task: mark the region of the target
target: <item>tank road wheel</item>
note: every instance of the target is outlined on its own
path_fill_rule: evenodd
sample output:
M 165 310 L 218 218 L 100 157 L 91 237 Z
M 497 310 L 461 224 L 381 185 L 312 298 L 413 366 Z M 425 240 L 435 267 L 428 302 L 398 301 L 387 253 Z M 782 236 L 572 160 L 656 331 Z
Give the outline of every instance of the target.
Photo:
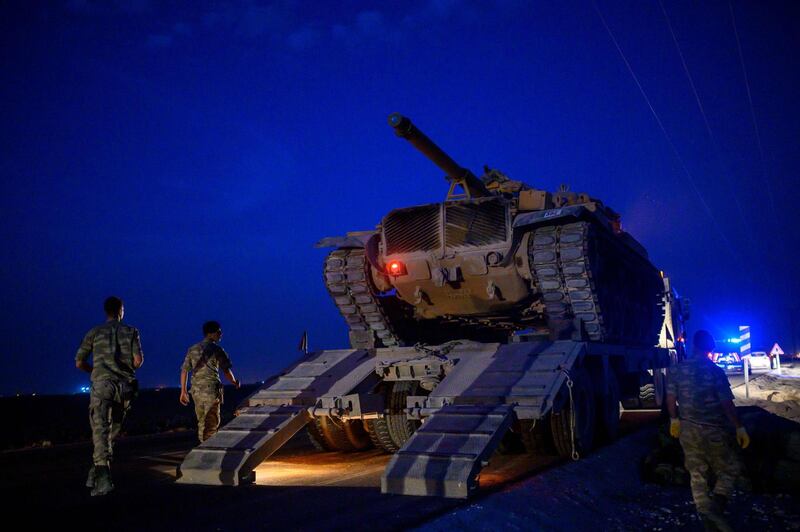
M 409 419 L 405 411 L 407 403 L 406 402 L 407 397 L 416 393 L 418 388 L 418 383 L 413 381 L 398 381 L 393 384 L 391 392 L 389 396 L 389 409 L 390 413 L 385 417 L 389 434 L 392 440 L 399 450 L 422 423 L 418 421 Z
M 619 432 L 619 423 L 621 414 L 620 407 L 620 391 L 618 381 L 614 372 L 609 369 L 608 376 L 609 380 L 607 390 L 598 396 L 596 405 L 598 414 L 598 431 L 599 441 L 606 442 L 611 442 L 617 439 Z
M 360 421 L 346 421 L 334 419 L 328 416 L 318 417 L 314 420 L 316 431 L 321 435 L 326 447 L 332 450 L 344 452 L 349 452 L 363 450 L 369 447 L 371 443 L 369 436 Z
M 586 369 L 581 368 L 574 371 L 571 376 L 573 384 L 572 389 L 572 404 L 570 404 L 569 393 L 566 383 L 562 389 L 564 395 L 564 403 L 560 411 L 552 413 L 550 423 L 556 450 L 559 456 L 567 458 L 573 457 L 572 431 L 572 416 L 574 407 L 574 450 L 580 456 L 590 451 L 592 447 L 595 428 L 595 401 L 592 384 Z

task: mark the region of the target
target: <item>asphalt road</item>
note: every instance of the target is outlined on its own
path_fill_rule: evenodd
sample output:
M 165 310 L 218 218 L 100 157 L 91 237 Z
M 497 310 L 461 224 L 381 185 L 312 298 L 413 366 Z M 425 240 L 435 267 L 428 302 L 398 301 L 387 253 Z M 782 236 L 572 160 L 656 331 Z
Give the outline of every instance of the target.
M 91 498 L 83 485 L 90 462 L 91 450 L 89 444 L 4 453 L 0 457 L 3 479 L 0 495 L 6 506 L 25 519 L 31 528 L 44 528 L 54 521 L 60 527 L 88 529 L 113 528 L 120 530 L 243 530 L 286 528 L 295 530 L 368 529 L 402 529 L 418 525 L 466 503 L 458 500 L 384 495 L 380 494 L 380 476 L 389 457 L 374 450 L 361 453 L 321 453 L 313 450 L 301 437 L 258 467 L 256 484 L 237 488 L 177 485 L 174 481 L 176 468 L 193 443 L 193 434 L 185 432 L 124 440 L 116 448 L 114 478 L 117 489 L 107 497 Z M 559 460 L 549 456 L 539 457 L 522 454 L 502 456 L 496 454 L 481 474 L 478 498 L 560 464 Z M 630 433 L 655 420 L 657 413 L 626 413 L 623 417 L 623 433 Z

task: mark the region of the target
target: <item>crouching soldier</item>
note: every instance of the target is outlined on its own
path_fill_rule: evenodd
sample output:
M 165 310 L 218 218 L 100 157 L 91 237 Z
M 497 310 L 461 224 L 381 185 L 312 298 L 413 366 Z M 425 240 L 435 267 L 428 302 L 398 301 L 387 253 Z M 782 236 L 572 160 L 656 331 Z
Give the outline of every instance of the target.
M 220 409 L 223 398 L 223 389 L 219 374 L 220 369 L 229 381 L 238 389 L 240 384 L 231 371 L 232 364 L 226 352 L 218 345 L 222 336 L 221 325 L 215 321 L 208 321 L 203 326 L 204 339 L 200 342 L 191 346 L 186 354 L 181 370 L 181 389 L 180 402 L 185 406 L 189 404 L 189 394 L 187 390 L 187 377 L 191 371 L 191 395 L 195 405 L 198 427 L 198 438 L 201 443 L 211 437 L 217 432 L 220 422 Z
M 668 370 L 667 405 L 670 417 L 670 435 L 679 439 L 685 456 L 685 466 L 690 476 L 691 491 L 696 508 L 707 530 L 732 530 L 724 517 L 724 511 L 737 479 L 742 473 L 743 469 L 735 442 L 745 449 L 750 443 L 749 435 L 738 419 L 727 377 L 706 355 L 715 348 L 715 341 L 709 332 L 700 329 L 693 337 L 692 357 Z M 709 476 L 714 476 L 713 496 L 709 496 Z M 734 439 L 732 427 L 736 430 Z
M 124 308 L 121 298 L 112 296 L 105 300 L 104 309 L 107 319 L 105 323 L 90 330 L 85 336 L 76 354 L 76 367 L 91 374 L 91 386 L 89 411 L 94 451 L 93 462 L 86 485 L 91 488 L 91 496 L 102 496 L 113 490 L 110 469 L 113 451 L 113 441 L 119 433 L 126 413 L 138 392 L 138 386 L 134 371 L 143 364 L 143 357 L 138 329 L 122 323 Z M 92 365 L 87 361 L 91 353 Z

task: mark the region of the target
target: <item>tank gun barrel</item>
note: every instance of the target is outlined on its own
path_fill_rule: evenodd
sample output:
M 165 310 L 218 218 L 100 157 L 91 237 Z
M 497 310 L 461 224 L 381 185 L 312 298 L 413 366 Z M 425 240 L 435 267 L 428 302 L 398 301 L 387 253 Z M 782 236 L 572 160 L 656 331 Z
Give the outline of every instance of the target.
M 413 124 L 410 119 L 398 113 L 393 113 L 387 118 L 396 135 L 407 140 L 419 151 L 445 172 L 451 182 L 460 184 L 471 197 L 483 197 L 491 195 L 484 183 L 469 170 L 462 167 Z

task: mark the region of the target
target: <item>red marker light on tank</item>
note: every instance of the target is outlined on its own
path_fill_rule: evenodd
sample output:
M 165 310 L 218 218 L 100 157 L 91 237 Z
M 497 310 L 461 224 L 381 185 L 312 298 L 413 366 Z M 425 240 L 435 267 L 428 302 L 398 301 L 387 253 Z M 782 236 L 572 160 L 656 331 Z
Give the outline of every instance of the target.
M 407 274 L 407 270 L 405 266 L 402 262 L 398 261 L 390 261 L 387 265 L 387 273 L 392 276 L 399 276 Z

